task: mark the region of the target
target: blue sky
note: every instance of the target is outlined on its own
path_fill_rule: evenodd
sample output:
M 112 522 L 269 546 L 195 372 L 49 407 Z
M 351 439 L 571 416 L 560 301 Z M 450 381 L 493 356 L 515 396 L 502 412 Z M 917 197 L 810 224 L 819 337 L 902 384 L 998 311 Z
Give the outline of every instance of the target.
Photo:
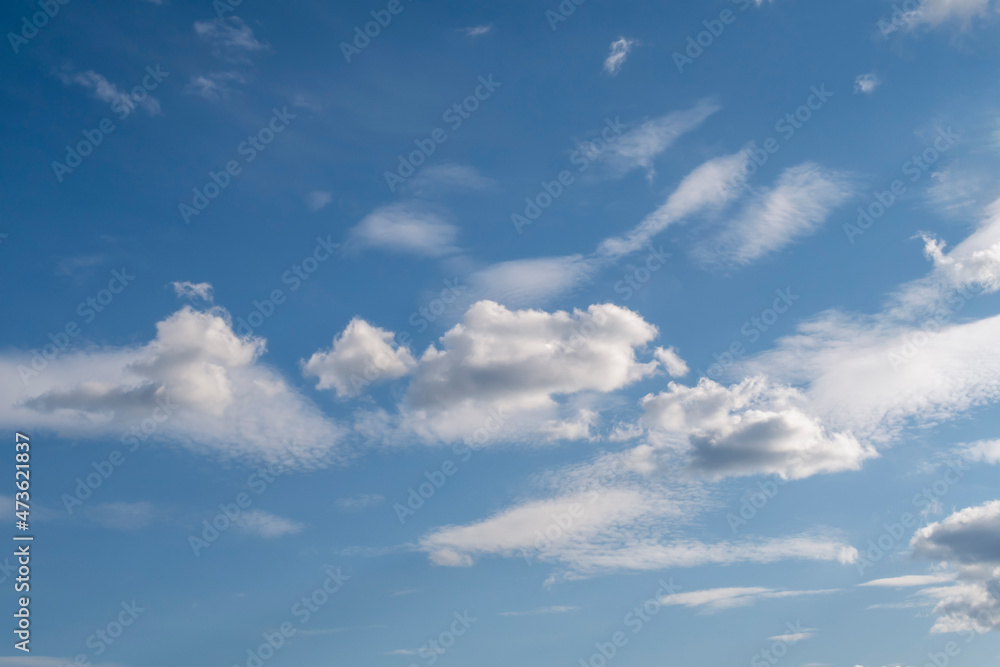
M 997 496 L 1000 302 L 1000 94 L 996 81 L 1000 5 L 992 0 L 812 3 L 784 0 L 694 3 L 586 2 L 433 3 L 405 0 L 369 4 L 135 0 L 109 8 L 56 0 L 5 5 L 0 246 L 3 267 L 0 424 L 32 436 L 32 653 L 3 647 L 0 665 L 375 665 L 773 665 L 866 667 L 993 664 L 1000 655 L 1000 500 Z M 7 557 L 0 578 L 13 588 Z

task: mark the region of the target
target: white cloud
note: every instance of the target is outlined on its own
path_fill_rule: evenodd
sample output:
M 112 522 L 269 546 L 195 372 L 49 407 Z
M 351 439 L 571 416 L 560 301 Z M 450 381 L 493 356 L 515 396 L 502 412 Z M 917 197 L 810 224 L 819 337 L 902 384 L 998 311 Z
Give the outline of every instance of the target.
M 777 474 L 784 478 L 798 479 L 816 474 L 859 469 L 865 460 L 877 456 L 874 449 L 858 442 L 851 434 L 831 431 L 817 418 L 809 413 L 805 397 L 795 388 L 770 385 L 764 378 L 756 377 L 727 388 L 703 377 L 694 388 L 670 383 L 667 391 L 642 399 L 646 424 L 687 440 L 689 463 L 694 469 L 714 477 L 737 475 Z M 671 456 L 676 448 L 671 445 L 664 453 Z
M 462 32 L 468 36 L 480 36 L 489 33 L 493 28 L 492 24 L 485 24 L 474 26 L 466 27 L 462 29 Z
M 243 53 L 260 51 L 268 48 L 268 45 L 256 39 L 251 28 L 241 19 L 235 16 L 207 21 L 199 21 L 194 24 L 195 33 L 204 41 L 214 47 L 214 53 L 238 60 L 244 59 Z
M 392 252 L 413 254 L 431 257 L 438 257 L 456 252 L 455 242 L 458 230 L 455 226 L 444 221 L 439 213 L 429 207 L 412 202 L 380 207 L 367 216 L 351 230 L 351 236 L 354 242 L 363 247 L 372 247 Z
M 1000 564 L 1000 500 L 996 500 L 956 512 L 940 522 L 936 522 L 918 530 L 911 539 L 911 547 L 917 555 L 939 560 L 967 564 L 993 563 Z
M 637 41 L 621 37 L 611 43 L 609 53 L 603 65 L 604 71 L 612 76 L 617 75 Z
M 461 526 L 445 526 L 420 539 L 419 546 L 437 566 L 471 566 L 477 557 L 490 556 L 519 557 L 562 566 L 561 578 L 575 578 L 616 571 L 644 571 L 746 562 L 767 563 L 790 559 L 810 559 L 851 563 L 857 556 L 856 550 L 835 539 L 813 535 L 806 535 L 766 540 L 744 540 L 707 544 L 696 539 L 673 535 L 663 540 L 655 539 L 655 529 L 683 523 L 693 507 L 692 503 L 662 488 L 655 490 L 641 486 L 613 486 L 544 500 L 525 502 L 481 521 Z
M 970 24 L 973 18 L 980 18 L 988 14 L 992 5 L 992 0 L 923 0 L 918 8 L 904 15 L 903 22 L 907 27 L 912 28 L 922 26 L 937 27 L 943 24 L 953 22 L 966 26 Z
M 212 303 L 214 299 L 213 294 L 213 286 L 209 283 L 205 282 L 199 283 L 194 283 L 187 281 L 176 281 L 171 283 L 176 295 L 181 298 L 185 298 L 194 300 L 197 299 L 208 303 Z
M 908 575 L 890 578 L 886 578 L 865 582 L 857 585 L 863 587 L 902 588 L 927 586 L 950 582 L 954 580 L 957 575 L 953 573 L 946 573 L 942 574 L 922 575 Z
M 61 658 L 42 656 L 15 656 L 13 657 L 0 657 L 0 666 L 7 667 L 65 667 L 74 663 L 74 658 Z M 96 663 L 96 667 L 112 667 L 107 663 Z
M 805 163 L 784 170 L 773 187 L 764 189 L 753 196 L 734 219 L 726 224 L 720 232 L 694 250 L 695 256 L 709 263 L 727 263 L 743 265 L 784 247 L 807 235 L 814 233 L 826 220 L 831 212 L 849 197 L 853 189 L 845 176 L 812 163 Z
M 334 389 L 339 397 L 358 395 L 372 383 L 394 379 L 405 376 L 415 367 L 416 363 L 409 350 L 394 343 L 392 333 L 374 326 L 359 318 L 354 318 L 334 340 L 331 350 L 318 350 L 303 365 L 303 375 L 319 378 L 317 389 Z
M 932 260 L 935 270 L 930 279 L 939 283 L 938 290 L 978 287 L 987 292 L 995 292 L 1000 290 L 1000 199 L 987 207 L 983 221 L 975 232 L 958 244 L 949 252 L 945 252 L 946 244 L 925 234 L 925 254 Z M 926 289 L 926 282 L 916 281 L 911 291 Z
M 371 507 L 377 506 L 383 503 L 385 499 L 381 494 L 357 494 L 350 497 L 337 499 L 334 503 L 337 509 L 343 512 L 356 512 Z
M 857 76 L 854 83 L 854 91 L 856 94 L 861 93 L 871 95 L 881 83 L 879 78 L 873 73 L 866 73 Z
M 953 419 L 975 407 L 1000 400 L 1000 361 L 993 352 L 1000 332 L 1000 316 L 962 324 L 934 326 L 936 333 L 927 333 L 916 324 L 906 325 L 879 318 L 851 318 L 838 313 L 828 313 L 800 326 L 796 334 L 781 340 L 777 348 L 744 365 L 751 370 L 767 370 L 786 381 L 807 381 L 808 387 L 805 392 L 812 409 L 834 428 L 848 429 L 859 437 L 885 442 L 895 439 L 906 426 L 930 425 Z
M 153 438 L 226 458 L 243 457 L 273 461 L 289 458 L 304 466 L 328 463 L 335 454 L 342 431 L 274 371 L 258 361 L 266 348 L 264 339 L 238 336 L 233 330 L 229 314 L 221 308 L 199 311 L 187 306 L 157 324 L 157 336 L 146 345 L 70 351 L 34 371 L 30 353 L 10 352 L 0 354 L 0 369 L 6 377 L 26 379 L 0 386 L 0 423 L 10 427 L 54 431 L 63 437 L 134 438 L 127 433 L 145 421 L 154 425 Z
M 598 253 L 613 259 L 638 250 L 651 241 L 654 236 L 668 227 L 702 211 L 716 209 L 738 195 L 738 189 L 733 185 L 749 160 L 749 151 L 743 150 L 738 153 L 708 160 L 685 177 L 664 204 L 624 235 L 605 239 L 598 247 Z
M 786 598 L 837 592 L 836 590 L 780 590 L 761 587 L 732 587 L 709 589 L 671 594 L 660 598 L 660 602 L 665 605 L 682 606 L 693 608 L 700 608 L 709 613 L 741 607 L 750 606 L 761 600 Z
M 983 440 L 959 447 L 958 450 L 959 455 L 966 460 L 979 463 L 996 464 L 1000 463 L 1000 440 Z
M 333 199 L 332 193 L 324 191 L 311 191 L 306 197 L 306 204 L 310 211 L 315 212 L 321 210 L 331 203 Z
M 979 168 L 959 168 L 951 165 L 931 173 L 932 182 L 926 190 L 926 199 L 938 212 L 952 217 L 964 216 L 979 207 L 984 191 L 992 188 L 990 169 Z
M 407 182 L 407 186 L 415 195 L 424 196 L 436 196 L 455 191 L 469 191 L 473 192 L 494 189 L 498 183 L 482 175 L 472 166 L 450 163 L 445 163 L 428 166 L 421 170 Z
M 576 606 L 568 606 L 554 605 L 525 611 L 503 612 L 499 612 L 499 616 L 506 616 L 510 617 L 523 616 L 539 615 L 559 613 L 565 613 L 575 611 L 580 608 Z
M 568 293 L 593 276 L 599 266 L 597 262 L 579 255 L 534 258 L 500 262 L 477 271 L 470 276 L 474 293 L 477 298 L 494 300 L 512 307 L 544 304 L 557 297 Z
M 607 164 L 613 176 L 620 177 L 637 168 L 645 169 L 650 177 L 655 173 L 653 163 L 656 158 L 671 146 L 683 135 L 697 128 L 710 116 L 720 109 L 719 105 L 709 101 L 702 101 L 688 110 L 672 112 L 661 117 L 646 121 L 638 127 L 628 130 L 609 144 L 605 150 L 595 157 Z
M 1000 499 L 958 511 L 943 520 L 919 529 L 911 539 L 910 546 L 915 555 L 958 566 L 958 581 L 951 585 L 924 589 L 919 593 L 936 601 L 934 612 L 939 616 L 931 631 L 937 633 L 972 631 L 983 633 L 1000 627 Z
M 673 347 L 667 348 L 660 347 L 655 350 L 654 355 L 657 360 L 661 362 L 669 375 L 675 378 L 682 377 L 688 373 L 689 369 L 685 361 L 678 355 L 676 350 Z
M 639 361 L 636 352 L 657 336 L 657 329 L 628 309 L 608 304 L 590 306 L 587 311 L 566 311 L 512 310 L 489 300 L 472 304 L 461 321 L 440 338 L 440 347 L 430 346 L 419 359 L 403 403 L 404 420 L 408 427 L 429 438 L 453 441 L 477 434 L 491 415 L 502 415 L 503 429 L 511 436 L 520 428 L 557 418 L 561 404 L 556 398 L 586 392 L 609 393 L 657 372 L 659 361 Z
M 228 99 L 235 91 L 235 84 L 245 83 L 247 79 L 241 74 L 234 71 L 219 71 L 193 76 L 185 87 L 183 92 L 197 95 L 210 100 Z
M 815 629 L 806 629 L 806 631 L 769 637 L 768 640 L 792 644 L 811 638 L 815 635 Z
M 248 534 L 265 538 L 272 539 L 301 532 L 304 527 L 301 523 L 275 515 L 266 511 L 256 510 L 250 510 L 242 513 L 235 523 L 241 531 Z
M 83 507 L 79 512 L 83 517 L 109 529 L 123 531 L 132 531 L 146 527 L 152 523 L 155 517 L 154 510 L 152 504 L 147 502 L 139 502 L 135 503 L 105 503 Z
M 142 88 L 143 95 L 141 100 L 135 98 L 130 93 L 121 90 L 103 76 L 93 71 L 88 71 L 70 74 L 60 73 L 61 80 L 66 84 L 76 84 L 88 89 L 98 99 L 111 105 L 113 111 L 122 114 L 129 113 L 141 106 L 149 116 L 161 115 L 161 108 L 158 100 Z
M 859 439 L 885 443 L 895 440 L 906 427 L 932 425 L 956 418 L 977 407 L 1000 401 L 1000 360 L 995 353 L 995 342 L 1000 334 L 1000 316 L 956 323 L 956 314 L 978 293 L 1000 290 L 1000 209 L 995 205 L 982 226 L 948 253 L 943 243 L 927 238 L 926 251 L 934 266 L 927 276 L 903 285 L 880 312 L 866 316 L 827 311 L 798 326 L 796 333 L 781 339 L 775 349 L 735 366 L 737 373 L 766 373 L 775 381 L 800 385 L 811 412 L 834 430 L 850 431 Z

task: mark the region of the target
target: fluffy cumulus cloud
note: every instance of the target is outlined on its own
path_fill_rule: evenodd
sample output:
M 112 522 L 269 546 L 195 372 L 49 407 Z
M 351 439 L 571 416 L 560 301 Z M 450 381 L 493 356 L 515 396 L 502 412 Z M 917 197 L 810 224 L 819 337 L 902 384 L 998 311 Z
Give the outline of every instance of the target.
M 513 434 L 521 426 L 555 417 L 561 404 L 556 397 L 588 392 L 609 393 L 658 372 L 658 360 L 641 361 L 636 352 L 657 337 L 657 329 L 632 310 L 609 304 L 593 305 L 586 311 L 511 310 L 492 301 L 479 301 L 470 307 L 462 321 L 443 335 L 438 346 L 430 346 L 420 357 L 402 407 L 409 427 L 429 437 L 449 441 L 465 438 L 478 431 L 488 417 L 500 414 Z
M 319 378 L 318 389 L 334 389 L 341 397 L 355 394 L 373 381 L 409 376 L 409 382 L 394 415 L 380 410 L 364 413 L 356 426 L 363 435 L 384 440 L 412 440 L 413 434 L 426 441 L 480 444 L 499 441 L 585 439 L 592 437 L 599 420 L 599 412 L 587 406 L 588 397 L 606 395 L 645 378 L 665 372 L 674 375 L 687 373 L 687 365 L 673 348 L 649 348 L 659 331 L 632 310 L 611 304 L 592 305 L 586 310 L 548 312 L 534 309 L 510 309 L 492 300 L 473 302 L 460 321 L 418 356 L 393 342 L 393 334 L 356 318 L 337 336 L 331 349 L 317 351 L 303 366 L 304 373 Z
M 938 617 L 932 632 L 988 631 L 1000 627 L 1000 499 L 958 511 L 939 522 L 933 523 L 917 531 L 910 544 L 915 555 L 939 561 L 959 568 L 957 580 L 954 584 L 925 589 L 922 593 L 936 602 L 934 610 Z
M 911 546 L 916 554 L 933 559 L 965 564 L 995 563 L 1000 565 L 1000 500 L 958 511 L 940 522 L 933 523 L 917 531 L 911 542 Z
M 807 401 L 798 389 L 770 385 L 764 378 L 754 376 L 728 388 L 704 377 L 694 388 L 671 383 L 666 391 L 642 399 L 646 422 L 651 426 L 687 441 L 690 466 L 713 477 L 736 475 L 777 474 L 784 478 L 798 479 L 820 473 L 858 469 L 865 460 L 876 455 L 874 448 L 862 444 L 849 433 L 832 431 L 808 411 Z M 670 446 L 666 453 L 673 454 L 675 448 Z
M 394 343 L 392 333 L 374 326 L 359 318 L 354 318 L 334 340 L 331 349 L 316 351 L 303 365 L 304 375 L 318 378 L 317 389 L 333 389 L 341 397 L 357 395 L 372 383 L 406 376 L 416 364 L 408 349 Z
M 5 383 L 0 390 L 0 422 L 10 427 L 50 429 L 66 437 L 109 437 L 126 443 L 150 438 L 179 443 L 192 449 L 229 458 L 244 457 L 267 460 L 296 459 L 301 466 L 326 462 L 336 455 L 342 430 L 295 390 L 280 375 L 259 361 L 265 350 L 264 339 L 236 335 L 227 312 L 219 308 L 202 311 L 187 306 L 157 324 L 155 338 L 145 345 L 70 351 L 49 360 L 37 354 L 8 352 L 0 356 L 0 367 L 6 376 L 22 380 Z

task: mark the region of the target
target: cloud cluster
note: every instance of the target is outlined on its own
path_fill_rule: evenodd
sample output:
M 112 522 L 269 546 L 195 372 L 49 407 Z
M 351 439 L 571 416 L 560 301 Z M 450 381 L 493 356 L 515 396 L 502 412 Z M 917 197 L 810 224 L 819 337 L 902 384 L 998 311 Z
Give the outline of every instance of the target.
M 936 601 L 934 611 L 939 616 L 931 632 L 950 632 L 973 631 L 982 633 L 1000 627 L 1000 500 L 994 500 L 958 511 L 941 521 L 929 525 L 917 531 L 910 544 L 915 555 L 958 567 L 958 579 L 954 584 L 926 589 L 921 593 Z
M 303 374 L 319 378 L 317 389 L 334 389 L 339 397 L 358 395 L 373 382 L 389 380 L 405 376 L 417 365 L 408 349 L 395 344 L 392 333 L 371 325 L 360 318 L 354 318 L 334 340 L 331 350 L 318 350 L 303 365 Z
M 658 334 L 657 329 L 631 310 L 610 304 L 591 305 L 586 311 L 511 310 L 493 301 L 476 301 L 460 321 L 414 361 L 407 349 L 391 345 L 392 334 L 356 319 L 337 339 L 332 350 L 317 352 L 305 366 L 306 372 L 321 377 L 319 388 L 334 388 L 341 396 L 352 391 L 351 375 L 363 375 L 363 368 L 373 366 L 387 369 L 382 377 L 412 375 L 393 427 L 427 440 L 450 442 L 474 439 L 475 444 L 512 439 L 532 433 L 554 438 L 588 435 L 594 416 L 569 407 L 561 398 L 591 392 L 605 395 L 658 372 L 664 363 L 676 373 L 683 362 L 675 353 L 664 349 L 649 351 L 650 360 L 641 360 L 639 354 Z M 493 424 L 488 438 L 483 434 L 486 422 Z M 552 422 L 572 414 L 575 418 L 565 422 Z
M 291 456 L 302 465 L 316 465 L 336 458 L 342 430 L 287 383 L 278 373 L 261 363 L 266 341 L 253 337 L 240 337 L 233 331 L 228 312 L 219 308 L 202 311 L 186 306 L 157 324 L 156 338 L 142 346 L 77 350 L 51 360 L 39 370 L 34 370 L 31 356 L 21 353 L 0 354 L 0 367 L 8 377 L 23 377 L 25 381 L 6 383 L 0 391 L 0 422 L 11 428 L 36 428 L 74 437 L 150 438 L 178 442 L 191 449 L 229 458 L 282 459 Z
M 643 398 L 644 419 L 650 426 L 684 438 L 689 444 L 690 465 L 693 469 L 715 477 L 739 475 L 776 474 L 784 478 L 798 479 L 816 474 L 859 469 L 865 460 L 877 455 L 871 445 L 863 445 L 849 433 L 831 431 L 816 416 L 809 414 L 804 396 L 795 388 L 770 385 L 763 377 L 752 377 L 728 388 L 703 377 L 694 388 L 671 383 L 666 391 Z

